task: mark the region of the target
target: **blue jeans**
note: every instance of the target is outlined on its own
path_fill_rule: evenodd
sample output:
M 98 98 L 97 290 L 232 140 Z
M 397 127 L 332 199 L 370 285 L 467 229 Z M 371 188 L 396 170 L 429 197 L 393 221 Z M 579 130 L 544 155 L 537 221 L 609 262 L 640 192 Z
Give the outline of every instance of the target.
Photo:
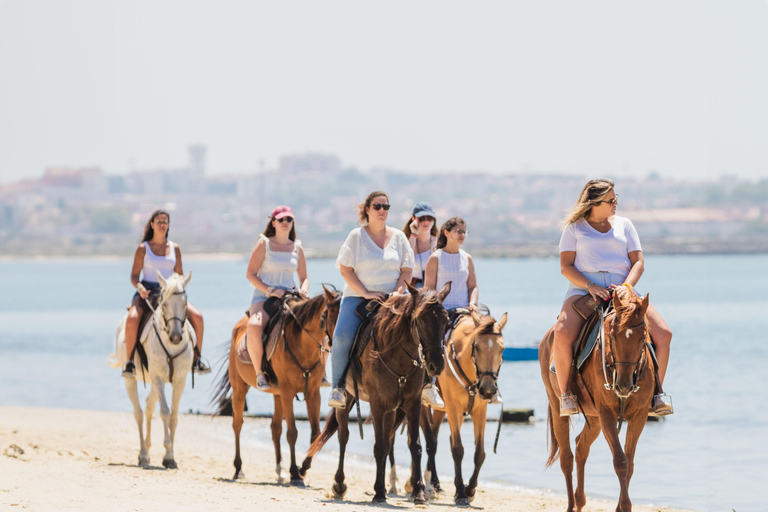
M 342 298 L 339 314 L 335 328 L 333 338 L 333 345 L 331 354 L 332 368 L 332 378 L 331 380 L 332 388 L 338 388 L 344 371 L 348 363 L 352 345 L 358 329 L 362 321 L 357 315 L 355 311 L 359 304 L 367 300 L 361 297 L 351 296 Z

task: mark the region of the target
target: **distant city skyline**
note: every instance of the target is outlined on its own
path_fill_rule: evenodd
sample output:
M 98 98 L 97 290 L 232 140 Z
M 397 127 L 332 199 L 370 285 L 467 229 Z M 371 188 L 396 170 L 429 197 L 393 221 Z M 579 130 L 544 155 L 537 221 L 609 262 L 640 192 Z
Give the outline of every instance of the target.
M 352 2 L 247 2 L 48 0 L 29 2 L 0 0 L 0 184 L 39 177 L 50 167 L 98 167 L 108 174 L 125 174 L 133 169 L 175 167 L 186 162 L 185 148 L 194 142 L 207 146 L 206 172 L 210 176 L 278 168 L 281 156 L 311 152 L 338 156 L 341 165 L 366 171 L 381 167 L 407 172 L 478 171 L 497 173 L 553 173 L 585 176 L 642 177 L 654 171 L 667 178 L 695 180 L 730 175 L 749 180 L 768 177 L 768 1 L 615 3 L 606 1 L 492 2 L 477 4 L 432 1 L 375 5 Z

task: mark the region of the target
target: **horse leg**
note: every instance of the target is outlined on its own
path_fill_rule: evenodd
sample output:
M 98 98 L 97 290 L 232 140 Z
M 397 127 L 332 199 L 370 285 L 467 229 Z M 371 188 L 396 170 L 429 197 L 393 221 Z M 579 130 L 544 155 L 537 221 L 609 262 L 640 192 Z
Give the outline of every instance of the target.
M 549 427 L 559 450 L 560 467 L 565 479 L 568 502 L 567 512 L 575 512 L 575 507 L 573 481 L 573 464 L 574 458 L 570 443 L 570 423 L 568 417 L 561 417 L 559 414 L 559 408 L 555 408 L 552 404 L 559 404 L 559 397 L 548 387 L 547 392 L 549 401 L 548 418 Z
M 395 418 L 395 412 L 391 411 L 381 412 L 372 403 L 371 408 L 371 413 L 373 420 L 375 438 L 374 447 L 374 455 L 376 462 L 376 476 L 374 488 L 375 493 L 373 499 L 373 503 L 385 503 L 387 498 L 385 484 L 386 464 L 387 456 L 391 447 L 392 432 Z
M 295 447 L 298 435 L 292 401 L 294 396 L 285 389 L 283 389 L 280 396 L 282 400 L 282 407 L 286 424 L 286 438 L 289 446 L 290 454 L 290 484 L 297 485 L 303 486 L 304 482 L 299 474 L 299 469 L 296 463 Z
M 271 423 L 272 438 L 275 451 L 276 465 L 276 472 L 278 476 L 278 481 L 282 483 L 281 468 L 281 461 L 282 463 L 280 442 L 282 431 L 283 409 L 281 395 L 273 395 L 274 403 L 274 411 Z
M 138 394 L 138 382 L 134 379 L 122 379 L 124 380 L 128 396 L 131 401 L 134 408 L 134 417 L 138 427 L 140 443 L 140 451 L 138 461 L 139 466 L 143 468 L 148 468 L 149 466 L 148 448 L 145 442 L 143 431 L 143 425 L 144 415 L 140 406 Z
M 439 430 L 445 416 L 445 411 L 435 411 L 429 412 L 429 408 L 424 407 L 422 411 L 422 422 L 426 416 L 428 419 L 430 432 L 428 436 L 427 432 L 427 428 L 423 422 L 421 427 L 424 431 L 427 444 L 427 450 L 428 458 L 427 469 L 430 473 L 430 482 L 434 493 L 442 493 L 443 491 L 440 484 L 438 474 L 436 468 L 436 461 L 437 445 Z M 432 447 L 429 446 L 432 442 Z
M 423 505 L 427 503 L 427 498 L 425 492 L 425 487 L 421 471 L 422 448 L 420 441 L 420 428 L 421 400 L 419 396 L 413 403 L 407 412 L 408 441 L 412 459 L 411 468 L 411 475 L 412 497 L 415 505 Z
M 585 484 L 585 465 L 590 452 L 591 446 L 600 433 L 600 427 L 597 421 L 593 420 L 586 424 L 582 431 L 576 438 L 576 450 L 575 454 L 577 477 L 577 485 L 575 493 L 575 502 L 577 512 L 581 512 L 586 503 Z
M 230 380 L 232 388 L 232 402 L 233 420 L 232 424 L 235 440 L 235 455 L 234 464 L 236 471 L 233 480 L 245 477 L 242 471 L 242 463 L 240 451 L 240 435 L 244 419 L 243 419 L 246 397 L 249 386 L 243 381 L 239 377 L 236 373 L 237 369 L 230 366 Z
M 337 432 L 339 444 L 339 463 L 332 488 L 334 498 L 338 499 L 342 499 L 346 493 L 347 487 L 344 482 L 345 478 L 344 471 L 344 460 L 346 447 L 349 437 L 349 430 L 348 426 L 350 409 L 353 403 L 352 397 L 348 394 L 345 409 L 335 409 L 335 413 L 338 424 L 338 428 Z
M 627 419 L 627 430 L 624 451 L 628 460 L 627 479 L 627 486 L 629 486 L 634 470 L 634 457 L 638 441 L 646 423 L 647 413 L 645 410 L 641 409 L 641 411 L 636 415 Z
M 320 434 L 320 409 L 321 399 L 319 389 L 319 387 L 309 392 L 309 396 L 305 398 L 307 410 L 307 414 L 311 429 L 310 445 L 315 441 Z M 299 471 L 299 477 L 303 479 L 305 477 L 307 470 L 311 467 L 312 457 L 307 457 L 305 458 Z
M 398 492 L 398 479 L 396 471 L 396 463 L 394 455 L 394 448 L 395 438 L 397 434 L 397 430 L 405 419 L 405 413 L 401 409 L 397 409 L 395 414 L 396 414 L 391 436 L 390 448 L 388 456 L 390 467 L 390 479 L 389 477 L 390 487 L 387 494 L 390 496 L 397 496 Z M 412 490 L 410 480 L 407 480 L 405 487 L 405 492 L 409 494 Z
M 153 388 L 152 392 L 156 393 L 160 406 L 160 414 L 163 422 L 164 434 L 164 440 L 163 444 L 165 448 L 165 454 L 163 460 L 163 466 L 168 469 L 176 469 L 177 467 L 174 457 L 170 432 L 170 420 L 171 412 L 164 393 L 164 383 L 160 377 L 155 377 L 153 384 Z
M 620 492 L 619 501 L 616 510 L 618 512 L 631 512 L 631 502 L 628 495 L 628 462 L 627 457 L 622 449 L 617 429 L 617 416 L 610 411 L 602 411 L 600 417 L 601 425 L 603 434 L 612 452 L 614 468 L 620 484 Z
M 186 383 L 186 375 L 183 378 L 179 376 L 173 384 L 172 382 L 172 398 L 169 424 L 170 432 L 171 454 L 173 454 L 173 449 L 175 438 L 175 433 L 178 422 L 178 410 L 181 397 L 185 389 Z M 173 464 L 173 468 L 177 467 L 175 461 Z
M 472 417 L 474 432 L 475 445 L 474 466 L 474 470 L 465 491 L 471 502 L 474 499 L 478 482 L 479 473 L 486 456 L 484 449 L 484 432 L 487 421 L 487 405 L 484 401 L 482 404 L 477 404 L 475 408 L 477 411 Z
M 155 409 L 157 402 L 157 395 L 152 390 L 147 396 L 145 406 L 145 420 L 146 430 L 145 441 L 147 452 L 151 449 L 151 428 L 152 420 Z
M 446 408 L 451 408 L 447 416 L 451 434 L 450 435 L 451 450 L 454 462 L 455 476 L 454 482 L 455 488 L 454 500 L 456 505 L 461 506 L 469 506 L 470 502 L 465 489 L 462 473 L 462 463 L 464 454 L 464 450 L 460 435 L 460 431 L 463 423 L 462 413 L 455 407 L 451 407 L 446 403 Z

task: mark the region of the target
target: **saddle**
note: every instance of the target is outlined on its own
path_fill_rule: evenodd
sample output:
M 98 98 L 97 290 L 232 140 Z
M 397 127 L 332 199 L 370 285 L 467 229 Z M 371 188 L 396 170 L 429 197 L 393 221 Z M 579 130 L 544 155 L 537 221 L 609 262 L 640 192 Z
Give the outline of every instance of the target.
M 601 315 L 598 313 L 602 310 L 608 312 L 612 309 L 612 301 L 602 301 L 602 304 L 592 299 L 590 295 L 586 295 L 574 303 L 573 307 L 585 321 L 577 337 L 573 347 L 575 359 L 574 364 L 578 372 L 584 363 L 596 346 L 600 327 L 599 322 Z M 556 374 L 553 360 L 550 365 L 550 369 L 551 373 Z
M 269 361 L 273 355 L 277 346 L 278 336 L 272 336 L 272 333 L 278 334 L 282 330 L 282 326 L 285 318 L 283 312 L 284 303 L 289 294 L 285 294 L 282 298 L 272 297 L 268 298 L 264 303 L 264 310 L 269 316 L 269 321 L 263 330 L 262 339 L 264 346 L 264 353 L 266 357 L 262 358 L 262 366 L 261 371 L 265 371 L 273 378 L 271 367 Z M 247 351 L 246 335 L 244 335 L 238 344 L 237 349 L 237 357 L 240 362 L 246 364 L 253 364 L 253 363 Z M 246 316 L 250 316 L 249 310 L 245 311 Z

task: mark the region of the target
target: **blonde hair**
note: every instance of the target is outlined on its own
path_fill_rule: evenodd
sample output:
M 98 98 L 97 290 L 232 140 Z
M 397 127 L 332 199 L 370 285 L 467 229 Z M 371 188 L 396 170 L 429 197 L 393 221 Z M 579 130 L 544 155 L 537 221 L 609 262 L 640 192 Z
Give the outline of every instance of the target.
M 610 191 L 614 189 L 614 182 L 609 179 L 595 179 L 588 182 L 582 190 L 578 200 L 571 212 L 566 217 L 563 222 L 563 228 L 582 219 L 586 219 L 589 215 L 593 206 L 598 205 Z

